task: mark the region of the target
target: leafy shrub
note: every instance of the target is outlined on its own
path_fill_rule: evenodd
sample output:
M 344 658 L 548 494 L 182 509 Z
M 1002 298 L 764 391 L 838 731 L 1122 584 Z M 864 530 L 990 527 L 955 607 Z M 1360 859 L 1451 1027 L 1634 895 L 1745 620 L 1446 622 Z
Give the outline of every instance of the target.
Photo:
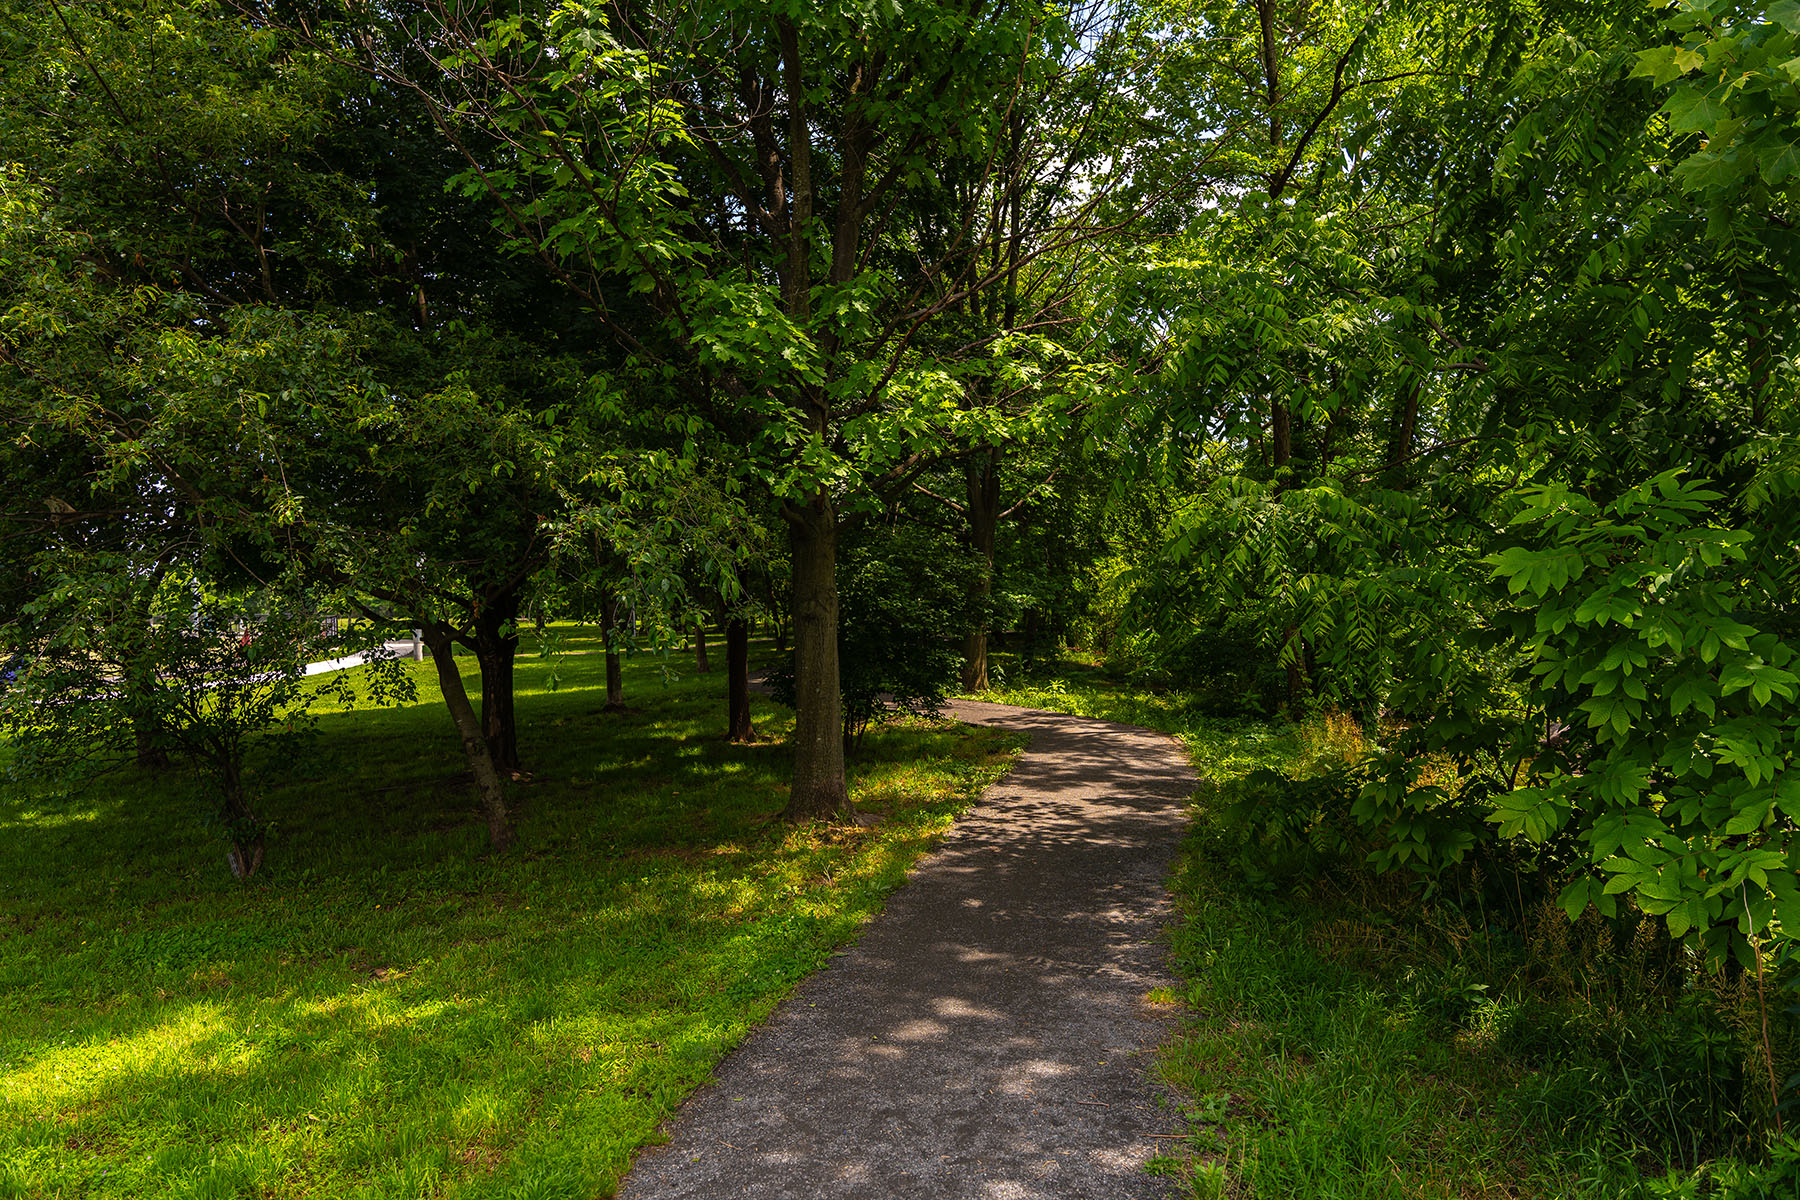
M 1355 781 L 1346 767 L 1323 774 L 1295 778 L 1263 767 L 1229 783 L 1221 791 L 1222 815 L 1228 826 L 1242 837 L 1236 862 L 1247 882 L 1270 887 L 1301 875 L 1313 875 L 1342 860 L 1360 836 L 1350 812 L 1356 793 Z
M 838 564 L 840 677 L 845 748 L 853 747 L 868 728 L 902 712 L 934 716 L 957 687 L 963 660 L 959 641 L 974 628 L 981 616 L 977 587 L 980 565 L 973 555 L 918 527 L 866 527 L 842 548 Z M 795 691 L 792 657 L 766 677 L 772 694 L 779 702 L 793 706 Z

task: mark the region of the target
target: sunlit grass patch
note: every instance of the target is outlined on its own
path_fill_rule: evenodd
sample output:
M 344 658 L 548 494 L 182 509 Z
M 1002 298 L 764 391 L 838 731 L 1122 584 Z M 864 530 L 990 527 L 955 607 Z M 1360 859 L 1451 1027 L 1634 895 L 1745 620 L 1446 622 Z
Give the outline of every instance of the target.
M 605 1195 L 668 1113 L 795 983 L 854 933 L 961 808 L 1010 762 L 1018 740 L 999 731 L 911 723 L 871 734 L 852 766 L 852 795 L 882 820 L 875 830 L 781 824 L 789 716 L 758 700 L 759 746 L 724 743 L 723 673 L 669 677 L 646 655 L 628 667 L 628 714 L 604 714 L 601 657 L 568 655 L 551 691 L 543 661 L 521 656 L 521 745 L 531 779 L 516 787 L 520 843 L 511 855 L 491 856 L 464 781 L 456 738 L 420 663 L 421 703 L 410 708 L 326 714 L 314 751 L 295 763 L 260 763 L 272 833 L 265 868 L 245 886 L 230 879 L 202 797 L 180 780 L 127 779 L 66 806 L 32 794 L 0 801 L 0 1197 L 368 1196 L 544 1197 Z

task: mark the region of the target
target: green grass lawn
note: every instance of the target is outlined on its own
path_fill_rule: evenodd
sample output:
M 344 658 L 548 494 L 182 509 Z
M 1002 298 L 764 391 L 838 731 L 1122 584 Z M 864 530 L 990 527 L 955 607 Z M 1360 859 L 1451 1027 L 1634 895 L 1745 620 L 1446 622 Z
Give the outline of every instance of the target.
M 1032 673 L 1014 669 L 990 699 L 1160 728 L 1183 738 L 1200 776 L 1192 829 L 1171 882 L 1182 916 L 1172 935 L 1172 957 L 1190 1017 L 1163 1053 L 1164 1074 L 1187 1099 L 1191 1136 L 1157 1164 L 1197 1197 L 1278 1200 L 1714 1197 L 1718 1200 L 1791 1200 L 1800 1193 L 1800 1141 L 1773 1139 L 1763 1154 L 1742 1108 L 1761 1083 L 1751 1040 L 1756 1009 L 1747 984 L 1676 972 L 1656 978 L 1647 963 L 1681 961 L 1653 921 L 1628 948 L 1616 946 L 1596 918 L 1574 926 L 1551 904 L 1522 927 L 1458 908 L 1449 895 L 1427 896 L 1404 879 L 1321 858 L 1301 872 L 1275 872 L 1255 832 L 1226 818 L 1234 787 L 1260 767 L 1306 784 L 1361 751 L 1360 732 L 1343 720 L 1286 724 L 1196 717 L 1179 692 L 1147 693 L 1083 663 L 1064 663 Z
M 783 807 L 789 714 L 757 698 L 758 746 L 725 745 L 722 654 L 713 675 L 667 678 L 661 661 L 644 655 L 627 665 L 627 714 L 605 714 L 602 658 L 571 653 L 555 666 L 522 657 L 519 668 L 520 745 L 531 778 L 515 787 L 520 843 L 508 856 L 489 855 L 452 728 L 424 664 L 413 664 L 420 702 L 405 708 L 327 714 L 307 752 L 258 762 L 262 813 L 273 822 L 265 867 L 246 884 L 231 879 L 205 797 L 180 780 L 121 777 L 73 801 L 0 795 L 0 1197 L 587 1197 L 607 1195 L 665 1116 L 796 982 L 847 941 L 960 809 L 1009 765 L 1020 739 L 999 731 L 912 724 L 871 733 L 851 765 L 854 800 L 882 822 L 873 830 L 786 826 L 770 818 Z

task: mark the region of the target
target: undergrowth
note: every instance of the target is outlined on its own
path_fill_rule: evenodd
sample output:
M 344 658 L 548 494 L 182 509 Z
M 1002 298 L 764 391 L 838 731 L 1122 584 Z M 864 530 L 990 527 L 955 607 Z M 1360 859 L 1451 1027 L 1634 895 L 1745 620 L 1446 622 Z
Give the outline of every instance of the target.
M 1171 882 L 1183 915 L 1171 948 L 1193 1018 L 1165 1052 L 1164 1072 L 1186 1098 L 1191 1131 L 1183 1150 L 1158 1162 L 1197 1196 L 1295 1199 L 1352 1197 L 1714 1197 L 1724 1200 L 1791 1200 L 1800 1193 L 1800 1144 L 1792 1135 L 1800 1044 L 1799 963 L 1768 961 L 1762 995 L 1750 970 L 1707 968 L 1652 919 L 1627 909 L 1610 921 L 1591 910 L 1572 923 L 1557 905 L 1558 865 L 1509 845 L 1471 859 L 1462 873 L 1426 880 L 1368 869 L 1369 840 L 1352 815 L 1365 736 L 1356 721 L 1333 715 L 1287 724 L 1205 718 L 1177 692 L 1144 693 L 1088 664 L 1065 664 L 1060 670 L 1012 677 L 994 699 L 1158 728 L 1183 737 L 1201 778 L 1193 828 Z M 1763 1034 L 1765 1015 L 1777 1079 L 1787 1081 L 1786 1112 L 1773 1112 Z

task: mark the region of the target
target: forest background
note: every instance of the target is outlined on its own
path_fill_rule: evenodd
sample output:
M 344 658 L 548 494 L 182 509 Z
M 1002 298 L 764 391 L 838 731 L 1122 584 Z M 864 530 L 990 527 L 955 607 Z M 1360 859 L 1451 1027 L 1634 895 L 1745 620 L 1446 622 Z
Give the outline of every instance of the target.
M 1518 951 L 1517 975 L 1461 984 L 1454 1019 L 1472 1020 L 1488 987 L 1561 986 L 1532 946 L 1607 948 L 1624 1048 L 1651 1024 L 1702 1048 L 1664 1071 L 1704 1084 L 1622 1153 L 1631 1175 L 1703 1194 L 1730 1170 L 1791 1171 L 1800 921 L 1796 525 L 1794 206 L 1800 166 L 1800 3 L 1477 0 L 1448 12 L 1413 4 L 1203 0 L 1062 7 L 1008 0 L 650 5 L 0 1 L 0 634 L 10 775 L 30 795 L 196 768 L 235 877 L 280 855 L 257 746 L 307 734 L 318 708 L 409 699 L 416 677 L 379 646 L 418 629 L 493 850 L 512 847 L 531 774 L 514 693 L 522 635 L 556 686 L 572 622 L 596 629 L 609 711 L 625 710 L 625 662 L 722 634 L 730 692 L 721 731 L 750 743 L 751 636 L 772 637 L 770 683 L 794 712 L 781 805 L 788 821 L 855 824 L 854 758 L 887 693 L 923 713 L 951 692 L 1033 687 L 1065 646 L 1128 681 L 1164 726 L 1269 719 L 1338 730 L 1333 752 L 1220 779 L 1215 806 L 1240 883 L 1381 891 L 1391 920 L 1465 918 L 1465 936 Z M 320 686 L 304 663 L 358 650 L 375 665 Z M 1078 679 L 1039 703 L 1098 704 Z

